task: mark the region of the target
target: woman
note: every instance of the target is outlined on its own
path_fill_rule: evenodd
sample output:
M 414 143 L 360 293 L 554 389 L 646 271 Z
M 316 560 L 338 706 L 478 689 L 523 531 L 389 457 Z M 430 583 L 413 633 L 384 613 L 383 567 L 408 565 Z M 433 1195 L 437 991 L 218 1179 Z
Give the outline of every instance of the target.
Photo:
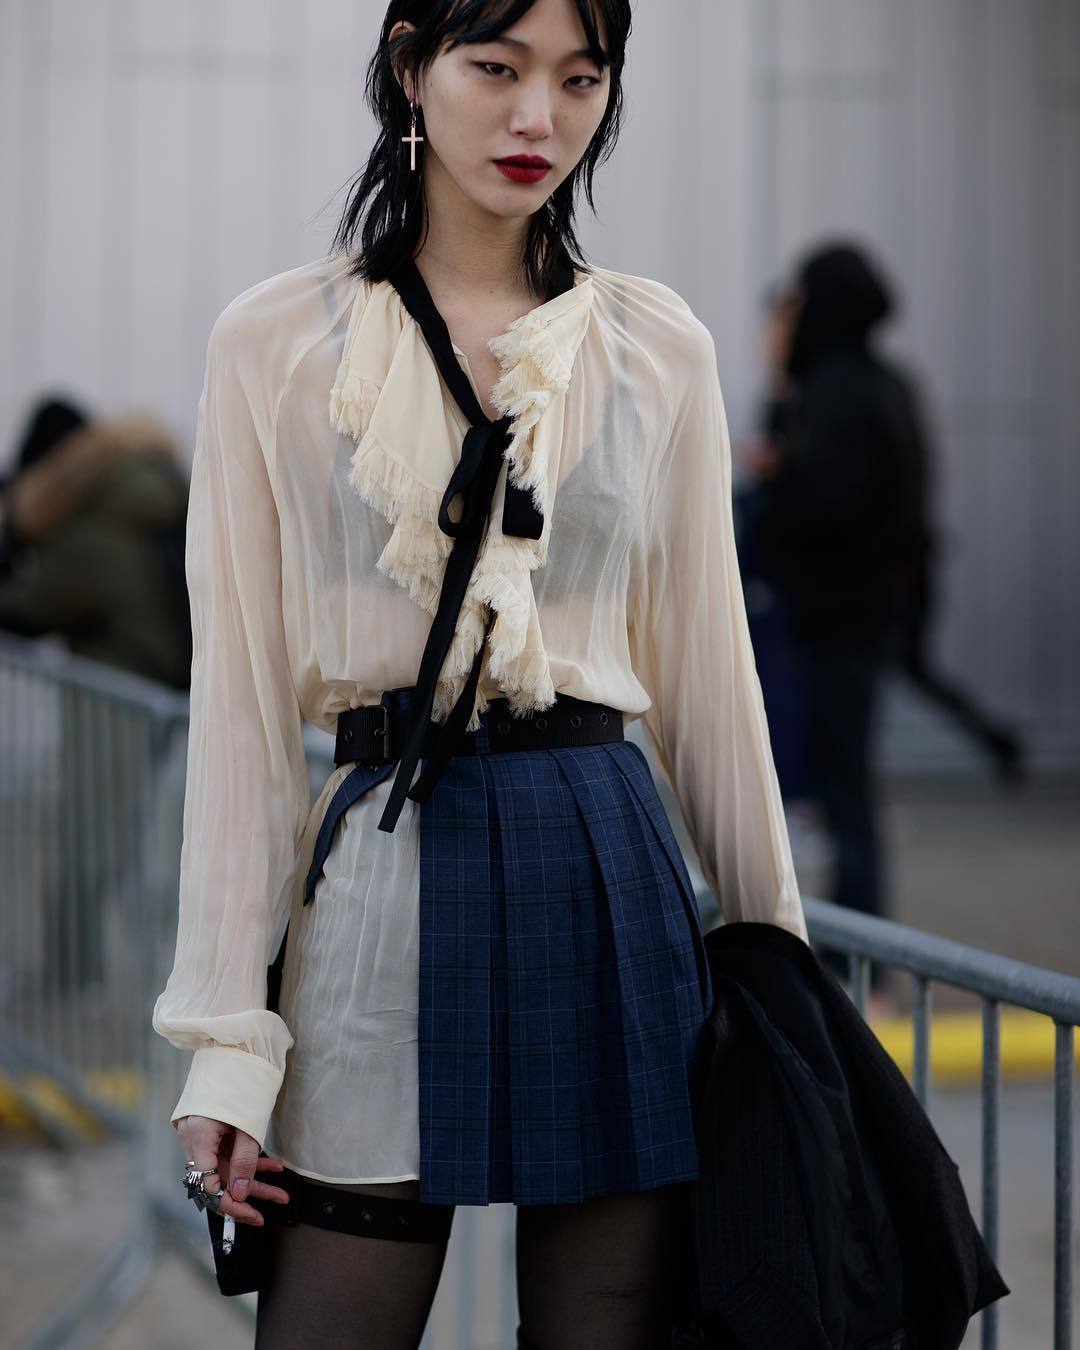
M 331 256 L 264 281 L 230 303 L 212 331 L 193 478 L 188 556 L 195 640 L 177 963 L 155 1010 L 155 1028 L 196 1055 L 175 1115 L 191 1173 L 239 1225 L 263 1222 L 250 1200 L 285 1202 L 272 1174 L 284 1164 L 304 1181 L 315 1222 L 273 1228 L 273 1277 L 260 1294 L 257 1345 L 416 1346 L 438 1282 L 453 1205 L 515 1202 L 522 1347 L 666 1346 L 689 1184 L 699 1173 L 691 1112 L 694 1064 L 712 999 L 692 885 L 642 752 L 621 733 L 638 716 L 679 799 L 726 918 L 777 922 L 806 937 L 739 588 L 730 516 L 730 455 L 712 338 L 684 301 L 663 283 L 574 262 L 573 198 L 616 139 L 630 10 L 626 0 L 395 0 L 384 21 L 368 90 L 384 131 L 348 205 Z M 341 761 L 309 812 L 302 719 L 335 731 Z M 277 1011 L 264 1008 L 264 974 L 291 902 L 291 925 Z M 362 1216 L 346 1234 L 318 1224 L 358 1192 Z M 420 1240 L 389 1241 L 396 1223 Z M 544 159 L 542 173 L 506 162 Z

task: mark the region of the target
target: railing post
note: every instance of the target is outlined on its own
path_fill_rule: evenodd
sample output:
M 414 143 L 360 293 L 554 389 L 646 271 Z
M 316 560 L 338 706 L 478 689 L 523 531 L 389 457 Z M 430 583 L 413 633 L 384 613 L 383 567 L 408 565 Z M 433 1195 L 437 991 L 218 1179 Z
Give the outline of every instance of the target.
M 1000 1181 L 999 1166 L 1000 1038 L 1000 1005 L 997 999 L 985 997 L 981 1000 L 983 1037 L 981 1097 L 982 1115 L 981 1167 L 982 1183 L 981 1208 L 981 1231 L 991 1257 L 996 1265 L 998 1258 L 998 1224 Z M 982 1311 L 981 1350 L 996 1350 L 998 1342 L 998 1305 L 994 1302 Z
M 1054 1215 L 1054 1350 L 1071 1350 L 1073 1243 L 1072 1127 L 1074 1080 L 1074 1025 L 1055 1020 L 1054 1129 L 1054 1166 L 1055 1188 Z

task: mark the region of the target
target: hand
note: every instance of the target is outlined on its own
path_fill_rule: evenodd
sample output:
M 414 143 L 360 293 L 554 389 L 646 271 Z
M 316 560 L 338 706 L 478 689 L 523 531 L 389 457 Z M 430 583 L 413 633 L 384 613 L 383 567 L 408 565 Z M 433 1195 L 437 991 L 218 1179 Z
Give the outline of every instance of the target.
M 266 1220 L 259 1211 L 245 1201 L 250 1197 L 288 1204 L 289 1196 L 285 1190 L 255 1178 L 255 1172 L 270 1173 L 284 1171 L 284 1164 L 278 1159 L 260 1156 L 260 1145 L 256 1139 L 231 1125 L 208 1117 L 191 1115 L 180 1118 L 177 1126 L 186 1159 L 193 1160 L 196 1170 L 216 1169 L 216 1174 L 204 1178 L 203 1188 L 210 1194 L 224 1186 L 226 1194 L 221 1198 L 219 1212 L 251 1226 L 263 1226 Z

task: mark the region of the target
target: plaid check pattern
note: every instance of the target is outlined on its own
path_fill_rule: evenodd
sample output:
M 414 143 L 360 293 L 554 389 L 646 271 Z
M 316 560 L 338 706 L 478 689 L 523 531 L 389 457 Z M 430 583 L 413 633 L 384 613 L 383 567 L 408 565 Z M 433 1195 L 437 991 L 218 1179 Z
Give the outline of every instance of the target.
M 419 1055 L 420 1198 L 426 1203 L 566 1203 L 610 1192 L 644 1189 L 699 1176 L 690 1091 L 713 993 L 690 879 L 642 750 L 630 740 L 593 746 L 453 757 L 430 800 L 421 805 Z

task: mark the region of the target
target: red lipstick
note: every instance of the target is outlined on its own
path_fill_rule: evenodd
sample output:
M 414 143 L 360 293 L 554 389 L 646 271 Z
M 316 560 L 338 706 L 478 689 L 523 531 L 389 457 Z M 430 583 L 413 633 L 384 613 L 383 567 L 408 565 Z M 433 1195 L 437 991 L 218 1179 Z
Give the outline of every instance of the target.
M 551 163 L 542 157 L 526 155 L 517 155 L 494 161 L 501 172 L 512 181 L 527 184 L 539 182 L 551 169 Z

